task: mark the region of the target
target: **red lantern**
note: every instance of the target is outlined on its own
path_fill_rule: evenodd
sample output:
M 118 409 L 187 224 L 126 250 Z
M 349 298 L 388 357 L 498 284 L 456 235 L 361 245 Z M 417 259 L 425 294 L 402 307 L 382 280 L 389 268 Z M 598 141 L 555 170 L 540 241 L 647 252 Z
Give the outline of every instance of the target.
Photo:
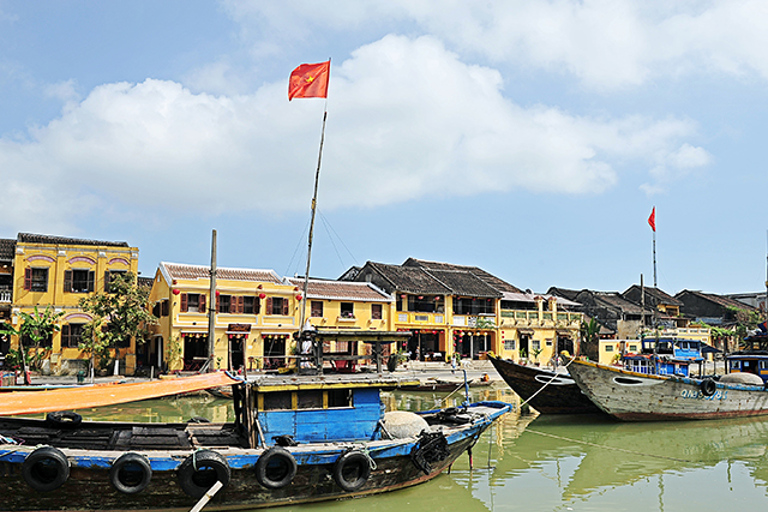
M 264 288 L 263 287 L 263 285 L 259 284 L 257 288 L 260 289 Z
M 260 293 L 259 296 L 260 299 L 263 299 L 267 296 L 263 293 Z
M 297 294 L 295 298 L 296 298 L 297 301 L 301 301 L 302 300 L 302 296 L 301 294 Z
M 220 291 L 218 290 L 217 291 L 216 289 L 215 294 L 217 297 L 220 295 Z
M 180 290 L 176 288 L 175 287 L 172 291 L 172 292 L 174 295 L 178 295 L 180 294 Z
M 299 287 L 297 286 L 295 286 L 293 290 L 295 291 L 299 291 Z

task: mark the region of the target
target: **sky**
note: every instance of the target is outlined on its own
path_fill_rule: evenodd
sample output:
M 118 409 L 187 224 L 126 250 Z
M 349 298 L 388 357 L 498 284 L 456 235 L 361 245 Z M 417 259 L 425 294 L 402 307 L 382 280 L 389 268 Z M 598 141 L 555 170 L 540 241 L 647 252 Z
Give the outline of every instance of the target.
M 521 288 L 544 293 L 550 286 L 622 292 L 642 279 L 650 287 L 654 281 L 654 233 L 647 220 L 655 207 L 657 286 L 671 294 L 687 289 L 723 294 L 765 290 L 768 231 L 768 173 L 765 168 L 768 71 L 768 4 L 762 1 L 566 0 L 468 2 L 451 0 L 265 0 L 243 1 L 182 0 L 111 2 L 68 0 L 0 0 L 0 227 L 0 238 L 15 238 L 19 232 L 126 242 L 139 248 L 141 275 L 153 276 L 160 261 L 209 265 L 213 229 L 217 232 L 217 266 L 272 269 L 282 276 L 304 275 L 311 203 L 323 123 L 327 111 L 310 275 L 332 279 L 367 261 L 400 264 L 410 257 L 480 267 Z M 295 66 L 331 60 L 328 99 L 287 99 L 288 77 Z

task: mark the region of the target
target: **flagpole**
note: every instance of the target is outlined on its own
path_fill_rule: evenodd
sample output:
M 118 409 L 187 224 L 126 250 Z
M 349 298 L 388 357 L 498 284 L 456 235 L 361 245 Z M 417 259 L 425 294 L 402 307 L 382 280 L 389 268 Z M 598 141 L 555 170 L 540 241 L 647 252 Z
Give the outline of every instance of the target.
M 654 280 L 654 288 L 658 288 L 657 283 L 657 278 L 656 257 L 656 232 L 654 228 L 653 233 L 653 258 Z

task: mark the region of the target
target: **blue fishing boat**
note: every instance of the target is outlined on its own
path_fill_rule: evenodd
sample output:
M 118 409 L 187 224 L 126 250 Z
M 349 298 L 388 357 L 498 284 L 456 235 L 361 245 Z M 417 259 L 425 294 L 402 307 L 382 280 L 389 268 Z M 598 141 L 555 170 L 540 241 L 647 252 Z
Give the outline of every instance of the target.
M 7 393 L 8 401 L 0 403 L 0 415 L 53 411 L 44 419 L 0 416 L 0 467 L 2 495 L 0 509 L 19 511 L 68 510 L 189 510 L 200 500 L 214 493 L 207 510 L 240 510 L 369 495 L 416 485 L 436 477 L 476 443 L 483 431 L 512 407 L 504 402 L 479 402 L 459 407 L 415 413 L 399 411 L 385 412 L 379 391 L 411 383 L 384 373 L 323 375 L 320 371 L 314 375 L 273 375 L 249 376 L 248 381 L 223 373 L 145 383 L 115 384 L 95 393 L 94 388 L 33 392 L 28 401 Z M 219 425 L 198 419 L 185 423 L 95 422 L 83 420 L 77 413 L 56 411 L 152 397 L 224 385 L 232 385 L 235 421 Z

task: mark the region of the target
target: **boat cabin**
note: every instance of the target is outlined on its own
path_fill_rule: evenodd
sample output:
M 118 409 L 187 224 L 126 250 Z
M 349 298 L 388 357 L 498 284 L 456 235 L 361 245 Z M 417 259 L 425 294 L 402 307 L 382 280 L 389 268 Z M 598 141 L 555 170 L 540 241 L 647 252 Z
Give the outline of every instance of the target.
M 263 442 L 273 444 L 277 438 L 290 439 L 299 443 L 320 442 L 340 442 L 358 440 L 370 440 L 376 438 L 385 409 L 380 397 L 381 389 L 415 384 L 398 378 L 360 374 L 356 375 L 328 375 L 308 380 L 300 377 L 277 378 L 272 376 L 250 384 L 257 431 L 263 436 Z
M 623 360 L 626 370 L 647 374 L 689 376 L 691 363 L 701 363 L 704 359 L 702 355 L 702 343 L 697 340 L 692 340 L 669 338 L 646 338 L 641 340 L 641 353 L 628 353 L 623 356 Z

